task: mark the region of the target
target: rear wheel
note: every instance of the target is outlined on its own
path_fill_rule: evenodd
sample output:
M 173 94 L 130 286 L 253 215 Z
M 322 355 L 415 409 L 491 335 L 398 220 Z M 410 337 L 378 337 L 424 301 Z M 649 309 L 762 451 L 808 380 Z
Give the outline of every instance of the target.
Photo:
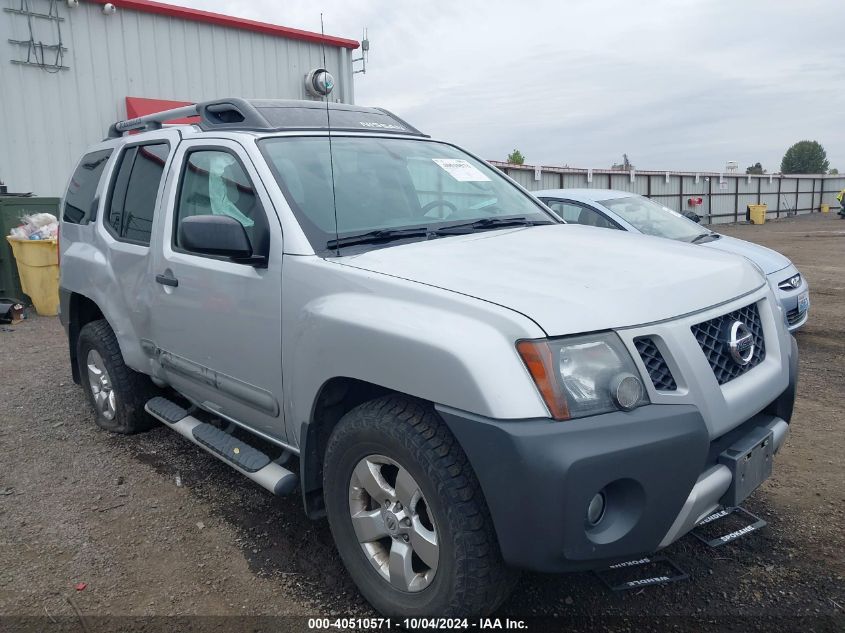
M 156 394 L 156 389 L 147 376 L 134 371 L 125 365 L 119 346 L 113 331 L 105 320 L 97 320 L 87 324 L 81 329 L 77 344 L 77 359 L 83 387 L 94 410 L 96 423 L 107 431 L 128 434 L 149 430 L 156 421 L 144 411 L 144 404 Z
M 504 567 L 489 514 L 479 484 L 459 444 L 430 405 L 393 394 L 365 403 L 349 412 L 334 429 L 325 454 L 324 489 L 328 519 L 343 562 L 365 598 L 380 612 L 391 617 L 441 616 L 446 617 L 467 617 L 487 614 L 497 607 L 510 592 L 517 575 Z

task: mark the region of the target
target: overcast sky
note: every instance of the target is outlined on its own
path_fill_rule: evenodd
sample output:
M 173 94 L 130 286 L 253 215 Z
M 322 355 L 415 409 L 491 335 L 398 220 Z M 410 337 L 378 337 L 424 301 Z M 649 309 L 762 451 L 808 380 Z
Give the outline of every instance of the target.
M 768 171 L 778 171 L 784 151 L 797 140 L 814 139 L 825 145 L 832 166 L 845 172 L 845 0 L 583 0 L 486 2 L 481 0 L 400 2 L 385 0 L 172 0 L 179 4 L 317 31 L 322 10 L 327 34 L 360 39 L 362 28 L 368 26 L 371 45 L 367 75 L 355 75 L 356 103 L 389 108 L 427 133 L 458 143 L 488 159 L 504 159 L 511 149 L 519 147 L 530 164 L 608 167 L 626 152 L 638 169 L 722 170 L 727 160 L 738 160 L 741 170 L 759 160 Z

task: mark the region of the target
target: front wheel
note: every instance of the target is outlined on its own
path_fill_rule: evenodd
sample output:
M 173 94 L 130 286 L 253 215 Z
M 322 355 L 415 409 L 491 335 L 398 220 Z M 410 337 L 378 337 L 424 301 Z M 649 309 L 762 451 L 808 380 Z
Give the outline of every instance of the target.
M 507 597 L 517 576 L 503 565 L 490 516 L 480 487 L 465 454 L 445 424 L 428 404 L 393 394 L 362 404 L 345 415 L 330 436 L 324 463 L 324 490 L 329 524 L 344 564 L 365 598 L 379 611 L 389 617 L 468 617 L 488 614 Z

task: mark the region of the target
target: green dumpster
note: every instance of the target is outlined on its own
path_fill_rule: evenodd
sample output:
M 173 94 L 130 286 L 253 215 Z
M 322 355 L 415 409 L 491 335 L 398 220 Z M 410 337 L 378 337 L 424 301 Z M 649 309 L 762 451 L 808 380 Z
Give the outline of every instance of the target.
M 0 297 L 12 297 L 25 300 L 31 304 L 30 298 L 23 293 L 15 260 L 10 246 L 5 237 L 9 235 L 11 229 L 20 225 L 20 218 L 25 215 L 43 212 L 50 213 L 58 217 L 59 198 L 10 196 L 0 194 Z

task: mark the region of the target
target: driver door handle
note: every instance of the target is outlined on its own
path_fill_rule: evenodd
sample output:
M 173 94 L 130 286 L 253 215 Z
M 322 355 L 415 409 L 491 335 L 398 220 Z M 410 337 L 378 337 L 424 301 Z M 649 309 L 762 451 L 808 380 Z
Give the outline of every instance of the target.
M 175 287 L 178 287 L 179 283 L 177 278 L 164 274 L 157 274 L 155 278 L 156 282 L 163 285 Z

